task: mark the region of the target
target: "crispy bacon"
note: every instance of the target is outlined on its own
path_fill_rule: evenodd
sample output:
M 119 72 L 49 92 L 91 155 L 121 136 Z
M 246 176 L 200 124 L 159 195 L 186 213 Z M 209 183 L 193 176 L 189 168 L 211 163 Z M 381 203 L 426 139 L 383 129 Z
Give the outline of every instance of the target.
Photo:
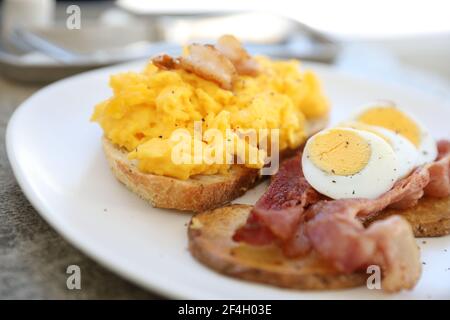
M 236 231 L 233 239 L 236 241 L 242 241 L 254 244 L 266 244 L 272 242 L 276 237 L 285 240 L 289 239 L 294 233 L 306 206 L 317 201 L 322 198 L 320 194 L 313 189 L 306 180 L 303 175 L 300 164 L 301 154 L 287 160 L 282 163 L 277 174 L 273 179 L 267 191 L 259 200 L 255 205 L 245 225 Z
M 200 77 L 214 82 L 224 89 L 231 90 L 232 86 L 237 74 L 253 76 L 257 75 L 259 71 L 259 64 L 247 52 L 239 41 L 234 36 L 228 35 L 220 37 L 216 46 L 195 44 L 188 46 L 188 54 L 176 59 L 164 54 L 152 59 L 154 65 L 163 70 L 171 70 L 180 68 L 197 75 Z
M 450 141 L 440 141 L 438 145 L 439 155 L 435 162 L 418 168 L 407 177 L 397 182 L 392 189 L 376 199 L 352 199 L 328 200 L 316 192 L 305 180 L 301 167 L 300 156 L 288 160 L 280 165 L 280 170 L 267 191 L 255 206 L 246 225 L 238 229 L 234 237 L 235 241 L 243 241 L 253 244 L 265 244 L 274 242 L 281 246 L 285 254 L 290 257 L 301 256 L 313 250 L 341 272 L 350 273 L 373 264 L 377 265 L 384 271 L 383 286 L 385 290 L 394 291 L 413 287 L 420 274 L 419 254 L 411 228 L 404 218 L 396 216 L 372 224 L 365 229 L 362 222 L 388 207 L 405 208 L 414 206 L 423 195 L 440 197 L 449 195 L 450 185 L 449 167 L 450 159 Z
M 393 189 L 386 193 L 376 200 L 362 199 L 326 200 L 325 196 L 321 195 L 311 187 L 304 177 L 301 168 L 301 154 L 282 163 L 278 173 L 273 179 L 267 191 L 255 205 L 246 224 L 237 230 L 233 239 L 257 245 L 267 244 L 272 242 L 276 239 L 281 241 L 286 254 L 290 256 L 297 256 L 305 252 L 307 247 L 304 240 L 304 230 L 299 230 L 301 224 L 305 219 L 309 219 L 321 210 L 331 213 L 347 209 L 350 205 L 353 209 L 360 208 L 354 215 L 364 221 L 388 206 L 404 207 L 410 207 L 415 205 L 422 194 L 424 186 L 428 183 L 429 179 L 428 171 L 424 169 L 418 169 L 409 176 L 396 183 Z M 305 218 L 305 208 L 315 203 L 319 203 L 307 210 Z
M 344 273 L 349 273 L 365 268 L 370 265 L 377 265 L 384 271 L 383 288 L 388 291 L 397 291 L 403 288 L 411 288 L 416 282 L 420 274 L 420 267 L 419 254 L 410 225 L 402 218 L 398 216 L 391 217 L 380 222 L 376 222 L 365 229 L 361 220 L 382 210 L 392 204 L 404 202 L 404 206 L 412 206 L 418 201 L 417 197 L 429 181 L 429 175 L 426 168 L 420 168 L 404 179 L 398 182 L 392 189 L 376 199 L 347 199 L 327 201 L 322 201 L 310 207 L 306 212 L 307 220 L 304 226 L 300 226 L 308 240 L 311 249 L 316 252 L 338 270 Z M 294 256 L 304 254 L 305 250 L 303 243 L 298 248 L 291 246 L 290 254 Z
M 364 232 L 366 237 L 374 239 L 377 245 L 376 251 L 373 257 L 368 257 L 367 263 L 380 266 L 384 272 L 384 276 L 382 282 L 383 289 L 389 292 L 395 292 L 404 289 L 410 289 L 414 287 L 420 276 L 421 272 L 420 253 L 417 245 L 410 225 L 405 219 L 399 216 L 392 216 L 390 218 L 376 222 L 367 228 Z
M 179 62 L 178 60 L 173 58 L 166 54 L 164 54 L 156 57 L 152 59 L 152 63 L 157 67 L 160 69 L 166 70 L 170 70 L 174 69 L 178 67 Z
M 429 165 L 428 169 L 430 174 L 430 183 L 424 188 L 425 195 L 433 197 L 445 197 L 450 195 L 450 141 L 442 140 L 438 142 L 438 156 L 436 161 Z
M 217 83 L 221 87 L 224 89 L 231 90 L 233 82 L 236 76 L 236 70 L 232 62 L 211 45 L 191 44 L 193 45 L 188 46 L 188 55 L 180 58 L 180 67 L 190 72 L 194 73 L 203 78 Z
M 365 229 L 361 222 L 351 216 L 355 211 L 349 208 L 347 212 L 343 211 L 335 214 L 325 214 L 321 213 L 306 223 L 306 233 L 313 249 L 325 260 L 341 272 L 349 273 L 366 268 L 371 265 L 379 266 L 383 273 L 382 287 L 387 291 L 396 291 L 413 287 L 420 276 L 421 268 L 418 248 L 411 228 L 407 221 L 399 216 L 394 216 L 384 220 L 376 222 Z
M 225 56 L 232 62 L 236 69 L 239 74 L 244 75 L 256 76 L 259 72 L 259 66 L 258 62 L 251 57 L 242 45 L 238 39 L 231 35 L 224 35 L 219 38 L 217 42 L 216 48 Z
M 165 54 L 156 57 L 152 59 L 152 63 L 159 68 L 163 70 L 183 69 L 187 71 L 195 74 L 204 79 L 212 81 L 216 83 L 224 89 L 230 90 L 237 73 L 234 65 L 228 58 L 211 45 L 191 44 L 193 45 L 188 46 L 188 55 L 177 58 L 173 58 Z

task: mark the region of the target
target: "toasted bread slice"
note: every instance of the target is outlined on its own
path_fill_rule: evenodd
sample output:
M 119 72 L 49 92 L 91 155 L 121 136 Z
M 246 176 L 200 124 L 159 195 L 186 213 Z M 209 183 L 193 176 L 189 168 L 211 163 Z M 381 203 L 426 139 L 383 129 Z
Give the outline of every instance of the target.
M 389 209 L 385 210 L 375 217 L 364 223 L 369 224 L 377 220 L 384 219 L 389 216 L 394 215 L 400 215 L 408 220 L 412 227 L 415 237 L 437 237 L 447 235 L 450 233 L 450 197 L 442 198 L 437 198 L 425 197 L 420 199 L 418 204 L 412 208 L 399 210 L 395 209 Z
M 332 289 L 360 286 L 366 283 L 367 274 L 362 273 L 344 274 L 340 273 L 323 262 L 313 253 L 301 259 L 289 259 L 284 256 L 278 247 L 272 245 L 259 247 L 233 242 L 232 237 L 236 229 L 245 223 L 252 207 L 248 205 L 231 205 L 225 207 L 195 215 L 192 219 L 188 229 L 189 243 L 189 248 L 193 256 L 206 265 L 221 273 L 246 280 L 264 283 L 286 288 L 307 289 L 313 290 Z
M 218 207 L 240 196 L 247 190 L 255 185 L 260 178 L 259 170 L 237 165 L 233 166 L 227 174 L 205 175 L 197 175 L 185 180 L 164 176 L 143 173 L 137 168 L 136 164 L 127 158 L 127 152 L 119 148 L 110 142 L 107 138 L 103 138 L 103 148 L 111 168 L 117 179 L 132 191 L 144 199 L 150 202 L 153 206 L 161 208 L 172 208 L 180 210 L 199 212 Z
M 205 175 L 196 175 L 186 180 L 182 180 L 170 177 L 144 173 L 139 171 L 135 163 L 127 158 L 127 152 L 115 145 L 107 138 L 103 137 L 103 148 L 111 168 L 118 180 L 139 196 L 148 201 L 155 207 L 176 209 L 186 211 L 201 212 L 219 207 L 233 200 L 242 195 L 249 189 L 255 186 L 261 179 L 258 169 L 253 169 L 238 165 L 233 165 L 227 174 Z M 322 129 L 327 124 L 327 118 L 323 118 L 308 122 L 307 131 L 310 135 Z M 280 158 L 292 155 L 296 150 L 288 150 L 281 153 Z

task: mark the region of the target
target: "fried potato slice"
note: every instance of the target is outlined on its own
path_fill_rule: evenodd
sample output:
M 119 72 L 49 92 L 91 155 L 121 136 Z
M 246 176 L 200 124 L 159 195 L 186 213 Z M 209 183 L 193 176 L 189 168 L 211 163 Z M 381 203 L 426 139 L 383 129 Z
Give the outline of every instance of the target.
M 316 255 L 311 254 L 301 259 L 287 259 L 276 246 L 266 246 L 258 247 L 241 244 L 233 241 L 232 236 L 235 230 L 246 221 L 252 207 L 248 205 L 231 205 L 199 214 L 193 217 L 188 228 L 189 248 L 193 256 L 206 265 L 220 273 L 246 280 L 269 284 L 281 287 L 290 288 L 315 290 L 332 289 L 361 286 L 366 283 L 367 274 L 363 273 L 342 274 L 323 262 Z

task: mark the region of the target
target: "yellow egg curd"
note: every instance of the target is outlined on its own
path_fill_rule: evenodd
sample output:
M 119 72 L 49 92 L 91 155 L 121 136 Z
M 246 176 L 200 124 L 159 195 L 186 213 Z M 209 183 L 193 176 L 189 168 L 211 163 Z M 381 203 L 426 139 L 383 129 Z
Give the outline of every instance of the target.
M 328 103 L 321 90 L 319 82 L 315 74 L 309 71 L 301 72 L 298 61 L 274 61 L 264 57 L 255 57 L 262 68 L 257 77 L 238 75 L 231 90 L 221 89 L 217 84 L 180 69 L 164 70 L 158 68 L 150 62 L 141 73 L 130 72 L 113 75 L 110 80 L 113 96 L 97 105 L 91 119 L 99 123 L 108 139 L 129 153 L 128 158 L 137 160 L 139 169 L 143 172 L 186 179 L 193 175 L 224 173 L 228 171 L 231 163 L 211 163 L 202 159 L 198 161 L 179 163 L 173 162 L 173 152 L 178 140 L 173 138 L 173 133 L 178 129 L 183 129 L 192 134 L 192 149 L 180 150 L 181 157 L 189 158 L 194 152 L 194 145 L 201 145 L 205 153 L 216 143 L 210 139 L 194 134 L 194 122 L 201 122 L 201 128 L 204 133 L 209 129 L 215 129 L 223 133 L 228 129 L 234 130 L 251 129 L 279 129 L 279 149 L 296 148 L 306 140 L 305 125 L 307 120 L 326 116 L 328 112 Z M 260 168 L 265 162 L 260 160 L 255 164 L 247 161 L 243 164 L 249 167 Z M 255 148 L 263 154 L 258 145 L 246 143 L 246 148 Z M 237 148 L 225 150 L 233 156 Z M 236 135 L 231 139 L 239 139 Z

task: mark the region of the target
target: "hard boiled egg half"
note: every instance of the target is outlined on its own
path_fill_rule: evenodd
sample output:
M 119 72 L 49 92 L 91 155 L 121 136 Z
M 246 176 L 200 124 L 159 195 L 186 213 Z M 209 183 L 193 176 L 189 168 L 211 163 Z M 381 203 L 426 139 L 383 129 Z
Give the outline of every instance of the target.
M 421 165 L 435 160 L 438 152 L 436 142 L 425 127 L 416 119 L 399 108 L 392 102 L 387 101 L 378 101 L 368 105 L 355 115 L 354 120 L 361 123 L 386 129 L 409 140 L 414 145 L 418 152 L 416 165 Z
M 418 164 L 419 153 L 416 147 L 406 138 L 390 130 L 381 127 L 368 125 L 360 122 L 349 121 L 349 122 L 340 123 L 339 127 L 346 127 L 370 132 L 375 134 L 384 139 L 393 149 L 398 159 L 398 166 L 397 171 L 400 179 L 410 174 Z
M 333 199 L 354 198 L 365 198 L 374 199 L 392 188 L 399 177 L 399 160 L 391 145 L 381 136 L 369 131 L 355 129 L 353 128 L 337 127 L 324 130 L 311 137 L 306 143 L 302 157 L 302 164 L 304 176 L 311 186 L 319 192 Z

